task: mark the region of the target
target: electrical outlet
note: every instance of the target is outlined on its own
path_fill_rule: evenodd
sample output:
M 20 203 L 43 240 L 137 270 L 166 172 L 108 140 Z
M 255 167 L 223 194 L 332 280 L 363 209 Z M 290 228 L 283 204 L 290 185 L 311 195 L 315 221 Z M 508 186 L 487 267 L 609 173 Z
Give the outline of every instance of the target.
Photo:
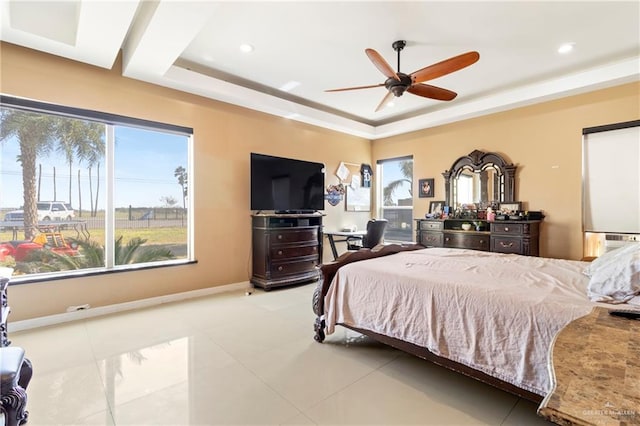
M 84 305 L 70 306 L 68 307 L 66 311 L 68 312 L 72 312 L 89 309 L 91 305 L 87 304 L 82 304 Z

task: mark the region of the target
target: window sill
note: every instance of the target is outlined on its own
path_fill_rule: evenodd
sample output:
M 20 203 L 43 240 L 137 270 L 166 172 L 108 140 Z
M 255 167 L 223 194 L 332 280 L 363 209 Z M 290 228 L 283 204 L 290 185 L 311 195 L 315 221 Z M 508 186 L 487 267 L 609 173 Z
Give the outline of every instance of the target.
M 83 271 L 74 271 L 73 273 L 59 274 L 55 274 L 44 276 L 16 276 L 12 277 L 9 283 L 10 286 L 28 284 L 47 282 L 58 280 L 74 279 L 100 275 L 102 275 L 131 272 L 154 269 L 188 265 L 198 263 L 198 260 L 187 260 L 179 262 L 137 266 L 133 265 L 129 265 L 112 269 L 94 269 Z

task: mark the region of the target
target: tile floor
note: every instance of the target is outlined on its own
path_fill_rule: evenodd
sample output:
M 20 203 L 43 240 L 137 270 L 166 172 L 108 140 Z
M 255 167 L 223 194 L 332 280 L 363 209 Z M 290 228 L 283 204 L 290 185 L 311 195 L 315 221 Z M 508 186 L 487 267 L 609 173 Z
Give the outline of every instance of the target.
M 250 296 L 238 291 L 49 327 L 10 333 L 14 345 L 24 347 L 34 366 L 34 377 L 28 389 L 29 426 L 46 425 L 250 425 L 254 424 L 287 425 L 536 425 L 549 424 L 537 416 L 534 404 L 388 347 L 341 327 L 322 344 L 314 342 L 311 302 L 314 284 L 265 291 L 257 290 Z

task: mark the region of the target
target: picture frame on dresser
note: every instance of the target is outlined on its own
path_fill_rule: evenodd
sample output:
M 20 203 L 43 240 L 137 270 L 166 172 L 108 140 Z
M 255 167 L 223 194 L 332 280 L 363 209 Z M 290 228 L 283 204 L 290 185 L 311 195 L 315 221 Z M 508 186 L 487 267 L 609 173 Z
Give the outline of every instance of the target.
M 520 202 L 510 202 L 508 203 L 500 203 L 499 206 L 499 213 L 507 214 L 511 212 L 516 212 L 521 211 L 522 207 L 522 203 Z
M 429 214 L 433 215 L 436 214 L 442 214 L 444 209 L 445 203 L 445 201 L 430 201 L 429 210 Z

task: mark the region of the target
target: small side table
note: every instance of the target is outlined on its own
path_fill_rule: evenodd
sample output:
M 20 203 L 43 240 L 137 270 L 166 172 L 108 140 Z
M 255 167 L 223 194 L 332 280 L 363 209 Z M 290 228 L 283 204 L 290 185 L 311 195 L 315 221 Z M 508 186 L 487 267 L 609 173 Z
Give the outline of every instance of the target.
M 553 389 L 542 402 L 538 410 L 538 414 L 548 420 L 561 425 L 600 425 L 609 426 L 636 425 L 640 424 L 640 320 L 629 319 L 609 315 L 609 309 L 596 307 L 590 314 L 573 321 L 558 333 L 552 346 L 550 372 L 552 376 Z M 611 308 L 625 309 L 619 306 Z

